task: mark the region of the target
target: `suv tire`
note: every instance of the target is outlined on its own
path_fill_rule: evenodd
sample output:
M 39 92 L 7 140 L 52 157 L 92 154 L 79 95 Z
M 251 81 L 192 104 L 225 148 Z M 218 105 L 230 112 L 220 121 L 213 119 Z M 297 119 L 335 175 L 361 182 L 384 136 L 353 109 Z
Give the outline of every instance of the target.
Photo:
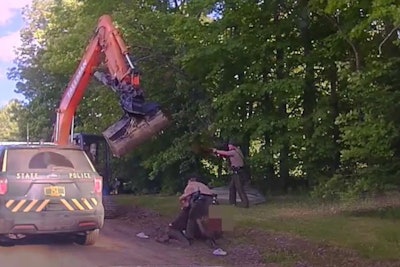
M 94 229 L 96 230 L 89 231 L 85 234 L 84 239 L 83 245 L 88 246 L 94 245 L 97 241 L 99 237 L 99 229 Z

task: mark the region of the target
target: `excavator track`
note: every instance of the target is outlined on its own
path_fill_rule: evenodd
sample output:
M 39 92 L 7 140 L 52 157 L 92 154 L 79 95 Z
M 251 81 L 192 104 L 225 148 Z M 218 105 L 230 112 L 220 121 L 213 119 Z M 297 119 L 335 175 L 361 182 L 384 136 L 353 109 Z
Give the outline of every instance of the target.
M 113 196 L 111 195 L 104 195 L 103 198 L 103 204 L 105 212 L 105 219 L 114 219 L 118 217 L 119 217 L 120 214 L 119 210 L 120 210 Z

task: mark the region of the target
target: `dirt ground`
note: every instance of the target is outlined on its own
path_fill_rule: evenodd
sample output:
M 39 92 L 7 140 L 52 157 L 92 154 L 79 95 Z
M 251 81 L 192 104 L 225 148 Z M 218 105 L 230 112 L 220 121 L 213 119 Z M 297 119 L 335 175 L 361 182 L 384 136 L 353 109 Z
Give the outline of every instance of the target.
M 199 264 L 226 266 L 292 266 L 297 267 L 326 266 L 374 266 L 378 267 L 389 266 L 400 266 L 400 261 L 392 262 L 384 262 L 370 261 L 362 258 L 354 252 L 349 250 L 311 241 L 285 234 L 279 234 L 253 229 L 244 229 L 238 228 L 232 233 L 228 233 L 222 238 L 217 241 L 218 245 L 228 253 L 226 256 L 216 256 L 212 255 L 212 249 L 208 247 L 205 243 L 200 241 L 195 243 L 190 248 L 182 247 L 178 242 L 172 242 L 161 245 L 169 247 L 179 247 L 183 255 L 192 257 L 198 259 Z M 119 219 L 131 225 L 139 232 L 143 232 L 149 236 L 153 240 L 163 232 L 170 219 L 166 218 L 155 212 L 137 207 L 133 207 L 129 209 L 125 207 Z
M 186 267 L 191 266 L 199 266 L 197 259 L 177 248 L 172 246 L 168 247 L 149 239 L 143 240 L 139 239 L 136 235 L 137 229 L 132 225 L 119 219 L 114 220 L 106 220 L 104 226 L 101 230 L 99 240 L 92 246 L 83 246 L 77 242 L 76 238 L 72 235 L 35 235 L 29 236 L 23 239 L 10 241 L 1 243 L 0 250 L 0 267 L 7 267 L 26 266 L 33 267 L 131 267 L 148 266 L 155 267 L 178 266 Z

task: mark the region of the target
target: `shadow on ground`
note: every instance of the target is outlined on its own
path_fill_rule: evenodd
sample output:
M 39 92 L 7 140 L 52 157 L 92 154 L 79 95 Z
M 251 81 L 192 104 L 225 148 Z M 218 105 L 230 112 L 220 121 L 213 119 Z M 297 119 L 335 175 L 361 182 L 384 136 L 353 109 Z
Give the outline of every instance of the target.
M 54 245 L 59 246 L 66 245 L 79 244 L 83 244 L 83 237 L 74 235 L 48 235 L 44 234 L 42 235 L 30 235 L 23 238 L 17 239 L 13 239 L 5 237 L 0 240 L 0 246 L 3 247 L 23 246 L 26 245 Z

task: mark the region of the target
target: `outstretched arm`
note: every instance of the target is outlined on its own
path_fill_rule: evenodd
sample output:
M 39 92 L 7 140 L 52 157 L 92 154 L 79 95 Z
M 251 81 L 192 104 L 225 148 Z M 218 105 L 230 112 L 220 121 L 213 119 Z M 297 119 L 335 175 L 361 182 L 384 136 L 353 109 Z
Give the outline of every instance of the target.
M 214 153 L 219 156 L 226 157 L 231 157 L 233 156 L 235 152 L 232 150 L 226 151 L 222 150 L 218 150 L 214 148 L 213 150 L 213 154 Z

